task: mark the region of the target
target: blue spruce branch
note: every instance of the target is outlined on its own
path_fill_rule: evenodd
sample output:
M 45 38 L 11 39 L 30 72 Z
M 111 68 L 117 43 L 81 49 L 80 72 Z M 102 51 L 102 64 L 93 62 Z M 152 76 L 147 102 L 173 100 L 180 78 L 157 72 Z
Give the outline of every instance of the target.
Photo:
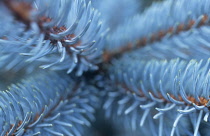
M 78 136 L 82 135 L 85 126 L 90 126 L 90 121 L 95 119 L 93 115 L 98 102 L 97 93 L 97 89 L 91 86 L 88 87 L 84 81 L 80 82 L 75 82 L 76 78 L 72 78 L 62 73 L 57 74 L 53 72 L 36 72 L 20 82 L 15 83 L 8 87 L 9 90 L 1 91 L 1 96 L 0 105 L 1 109 L 0 134 L 3 135 L 57 135 L 62 136 L 67 135 L 71 136 L 75 135 Z
M 4 8 L 8 7 L 8 11 L 10 9 L 14 12 L 19 14 L 23 12 L 28 12 L 24 17 L 18 18 L 23 20 L 22 22 L 11 19 L 14 17 L 10 17 L 1 25 L 9 25 L 5 30 L 0 37 L 3 37 L 0 42 L 1 47 L 2 49 L 1 53 L 3 57 L 6 56 L 4 61 L 11 61 L 11 67 L 14 68 L 20 62 L 24 60 L 30 65 L 30 63 L 35 61 L 34 66 L 36 64 L 42 68 L 46 68 L 50 67 L 54 70 L 67 70 L 67 73 L 71 73 L 77 66 L 77 75 L 81 75 L 85 71 L 89 69 L 96 70 L 97 68 L 96 64 L 100 62 L 100 57 L 102 53 L 103 45 L 103 37 L 107 31 L 101 28 L 102 23 L 101 23 L 98 11 L 91 7 L 91 2 L 87 3 L 83 0 L 79 0 L 73 1 L 69 0 L 65 1 L 57 1 L 50 3 L 52 1 L 41 1 L 37 0 L 32 2 L 31 9 L 24 11 L 19 11 L 18 7 L 19 8 L 24 8 L 26 4 L 22 2 L 16 2 L 16 4 L 10 4 L 14 2 L 11 0 L 5 4 Z M 12 26 L 17 31 L 14 33 L 10 33 L 6 31 Z M 14 56 L 19 57 L 15 60 L 9 60 Z M 13 16 L 11 14 L 7 16 Z M 25 21 L 28 24 L 24 24 Z M 3 8 L 2 14 L 4 10 Z M 18 56 L 19 54 L 22 56 Z
M 209 26 L 209 11 L 208 7 L 209 3 L 208 1 L 204 1 L 196 0 L 192 2 L 185 0 L 165 0 L 167 1 L 159 2 L 155 3 L 146 10 L 141 14 L 138 14 L 124 23 L 118 26 L 116 30 L 108 36 L 107 40 L 107 44 L 104 57 L 104 60 L 107 61 L 114 57 L 124 53 L 130 51 L 149 45 L 158 44 L 159 48 L 162 48 L 161 44 L 169 44 L 171 46 L 177 43 L 165 43 L 164 41 L 171 41 L 171 37 L 178 35 L 179 39 L 177 40 L 182 40 L 190 34 L 188 33 L 196 33 L 195 35 L 201 31 L 205 31 L 208 32 Z M 201 40 L 206 41 L 205 35 L 202 39 L 195 40 L 199 42 L 204 46 L 209 46 L 202 43 Z M 181 33 L 186 32 L 185 35 Z M 178 42 L 179 46 L 182 46 Z M 186 45 L 187 47 L 190 45 Z M 198 9 L 195 11 L 193 10 Z
M 113 136 L 147 135 L 160 136 L 182 136 L 186 135 L 193 136 L 207 136 L 209 132 L 209 115 L 210 71 L 209 20 L 209 0 L 195 0 L 191 1 L 185 0 L 168 0 L 155 2 L 149 7 L 144 10 L 144 1 L 140 0 L 107 1 L 65 0 L 54 1 L 50 0 L 0 0 L 0 7 L 0 60 L 0 70 L 2 77 L 0 96 L 0 135 L 56 135 L 61 136 L 106 135 L 98 130 L 94 130 L 94 121 L 104 117 L 115 129 L 117 133 Z M 101 115 L 96 117 L 95 112 Z

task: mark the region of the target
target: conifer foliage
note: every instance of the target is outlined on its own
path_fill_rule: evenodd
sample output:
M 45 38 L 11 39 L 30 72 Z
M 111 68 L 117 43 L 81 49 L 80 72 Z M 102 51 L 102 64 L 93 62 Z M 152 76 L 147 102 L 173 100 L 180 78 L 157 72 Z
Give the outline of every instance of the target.
M 208 136 L 210 132 L 210 40 L 210 0 L 204 0 L 150 0 L 30 0 L 0 0 L 0 7 L 0 112 L 0 136 L 105 136 L 204 136 Z

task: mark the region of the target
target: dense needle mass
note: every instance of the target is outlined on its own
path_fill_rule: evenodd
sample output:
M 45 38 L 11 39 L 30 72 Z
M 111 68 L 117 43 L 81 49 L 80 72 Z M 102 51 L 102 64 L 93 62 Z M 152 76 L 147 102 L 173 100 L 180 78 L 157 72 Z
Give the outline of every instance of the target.
M 53 135 L 58 136 L 133 136 L 209 136 L 210 104 L 209 100 L 210 92 L 210 20 L 210 2 L 206 0 L 158 0 L 115 0 L 89 0 L 0 0 L 0 7 L 0 88 L 0 136 L 30 136 L 34 135 L 47 136 Z

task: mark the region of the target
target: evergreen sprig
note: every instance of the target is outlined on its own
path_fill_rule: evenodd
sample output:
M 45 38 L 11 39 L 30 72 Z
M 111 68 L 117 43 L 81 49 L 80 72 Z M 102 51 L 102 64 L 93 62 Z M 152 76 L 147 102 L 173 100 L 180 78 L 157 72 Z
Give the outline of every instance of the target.
M 0 136 L 30 136 L 34 135 L 47 136 L 102 136 L 106 135 L 113 136 L 149 136 L 209 136 L 210 108 L 210 44 L 209 35 L 210 31 L 209 20 L 210 2 L 206 0 L 163 0 L 154 1 L 134 0 L 104 0 L 100 1 L 90 0 L 0 0 L 0 72 L 1 76 L 0 93 Z

